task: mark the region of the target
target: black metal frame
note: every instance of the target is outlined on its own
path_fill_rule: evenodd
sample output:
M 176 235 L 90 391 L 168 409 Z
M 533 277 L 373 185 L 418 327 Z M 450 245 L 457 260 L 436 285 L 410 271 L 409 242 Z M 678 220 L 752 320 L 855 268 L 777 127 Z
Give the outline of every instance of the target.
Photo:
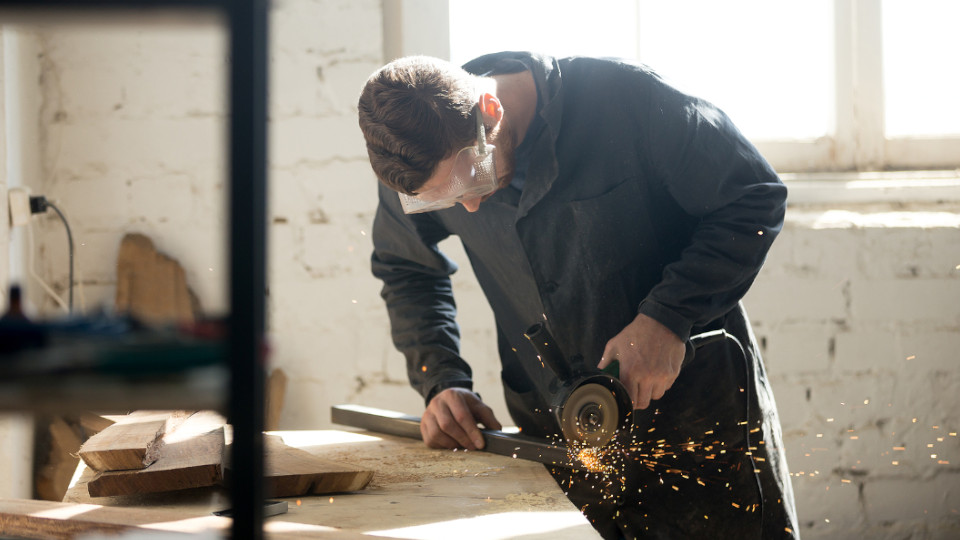
M 0 0 L 0 23 L 6 12 L 45 16 L 52 10 L 73 12 L 97 10 L 126 11 L 150 8 L 176 9 L 203 8 L 221 11 L 229 24 L 230 77 L 229 82 L 230 110 L 230 188 L 229 192 L 230 224 L 230 308 L 227 352 L 231 375 L 228 416 L 233 428 L 231 494 L 233 510 L 233 538 L 263 538 L 263 451 L 265 355 L 264 345 L 266 274 L 267 118 L 268 0 Z

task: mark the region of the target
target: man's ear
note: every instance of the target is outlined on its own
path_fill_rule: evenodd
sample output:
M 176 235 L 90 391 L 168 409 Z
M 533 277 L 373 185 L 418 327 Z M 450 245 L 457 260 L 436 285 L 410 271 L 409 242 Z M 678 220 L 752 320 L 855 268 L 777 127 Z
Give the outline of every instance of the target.
M 485 120 L 493 120 L 494 124 L 499 123 L 503 115 L 503 108 L 498 98 L 494 95 L 490 93 L 485 93 L 480 96 L 479 103 L 480 110 L 483 115 Z

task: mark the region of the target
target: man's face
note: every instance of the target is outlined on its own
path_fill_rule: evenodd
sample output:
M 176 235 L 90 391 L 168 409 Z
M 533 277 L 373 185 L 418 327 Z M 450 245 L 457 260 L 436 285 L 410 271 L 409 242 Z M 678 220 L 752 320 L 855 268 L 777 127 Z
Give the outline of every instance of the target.
M 465 197 L 456 201 L 469 212 L 477 212 L 480 204 L 492 197 L 495 192 L 507 186 L 512 181 L 515 163 L 514 151 L 515 147 L 514 139 L 510 134 L 510 130 L 506 129 L 505 120 L 501 121 L 491 132 L 490 143 L 496 146 L 493 150 L 496 176 L 496 186 L 493 191 L 477 197 Z M 458 164 L 456 154 L 439 163 L 436 173 L 425 183 L 420 192 L 424 193 L 432 189 L 442 188 L 449 184 L 452 171 Z
M 467 147 L 440 162 L 434 174 L 417 192 L 416 197 L 400 194 L 405 213 L 415 213 L 437 210 L 460 204 L 469 212 L 477 211 L 480 203 L 488 199 L 497 191 L 510 183 L 514 166 L 513 141 L 501 120 L 487 138 L 486 154 L 481 154 L 477 146 Z

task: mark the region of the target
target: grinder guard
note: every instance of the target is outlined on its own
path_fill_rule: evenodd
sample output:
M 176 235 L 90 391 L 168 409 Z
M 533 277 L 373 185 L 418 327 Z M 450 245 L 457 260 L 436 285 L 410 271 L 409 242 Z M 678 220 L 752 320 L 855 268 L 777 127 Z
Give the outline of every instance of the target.
M 599 447 L 604 446 L 621 430 L 629 428 L 632 415 L 632 402 L 623 385 L 614 377 L 596 370 L 592 373 L 574 372 L 569 361 L 560 352 L 553 337 L 544 324 L 539 323 L 530 327 L 524 335 L 531 343 L 545 367 L 549 368 L 558 378 L 546 389 L 552 412 L 568 444 L 573 445 Z

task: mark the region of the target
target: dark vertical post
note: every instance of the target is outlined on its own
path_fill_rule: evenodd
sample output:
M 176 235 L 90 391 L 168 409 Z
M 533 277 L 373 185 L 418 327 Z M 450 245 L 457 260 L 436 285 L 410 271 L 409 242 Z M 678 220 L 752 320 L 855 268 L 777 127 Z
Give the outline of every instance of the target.
M 263 539 L 263 445 L 265 369 L 264 346 L 266 276 L 266 249 L 267 105 L 268 11 L 267 0 L 226 0 L 224 4 L 229 18 L 230 86 L 230 265 L 231 269 L 229 342 L 228 351 L 232 375 L 229 412 L 234 429 L 230 486 L 233 510 L 233 539 Z

